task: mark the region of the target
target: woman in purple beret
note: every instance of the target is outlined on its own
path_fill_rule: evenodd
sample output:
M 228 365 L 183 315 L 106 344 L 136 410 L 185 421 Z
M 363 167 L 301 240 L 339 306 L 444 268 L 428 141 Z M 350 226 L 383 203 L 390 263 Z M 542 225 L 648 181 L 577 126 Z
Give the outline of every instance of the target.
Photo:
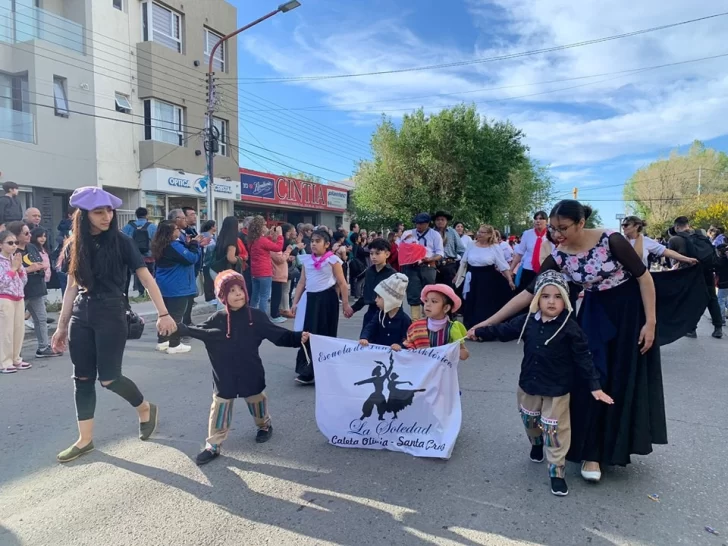
M 147 440 L 156 429 L 158 414 L 157 407 L 145 400 L 135 383 L 122 374 L 122 360 L 127 337 L 126 300 L 130 271 L 136 274 L 148 292 L 158 312 L 157 328 L 161 334 L 166 335 L 175 330 L 175 324 L 168 313 L 159 290 L 133 240 L 119 231 L 115 211 L 122 203 L 120 199 L 98 187 L 83 187 L 75 190 L 70 199 L 70 205 L 75 208 L 72 232 L 64 247 L 64 255 L 68 261 L 68 281 L 57 329 L 52 339 L 52 347 L 59 351 L 65 350 L 67 343 L 74 368 L 75 398 L 79 432 L 79 440 L 56 456 L 63 463 L 71 461 L 93 450 L 93 431 L 96 400 L 95 382 L 97 377 L 102 386 L 124 398 L 136 409 L 139 415 L 139 436 L 141 440 Z

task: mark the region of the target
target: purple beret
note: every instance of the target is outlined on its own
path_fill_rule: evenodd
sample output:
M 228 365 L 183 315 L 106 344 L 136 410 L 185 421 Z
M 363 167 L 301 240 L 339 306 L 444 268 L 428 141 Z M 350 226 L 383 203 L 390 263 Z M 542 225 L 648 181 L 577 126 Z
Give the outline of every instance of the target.
M 90 211 L 98 208 L 109 207 L 115 210 L 122 206 L 122 200 L 106 191 L 98 187 L 92 186 L 88 186 L 75 189 L 69 201 L 71 207 L 78 208 L 83 210 Z

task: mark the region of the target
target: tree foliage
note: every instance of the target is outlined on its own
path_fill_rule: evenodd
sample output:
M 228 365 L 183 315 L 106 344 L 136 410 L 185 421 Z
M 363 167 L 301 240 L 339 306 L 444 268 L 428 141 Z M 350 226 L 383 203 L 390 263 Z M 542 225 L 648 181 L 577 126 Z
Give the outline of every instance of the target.
M 280 175 L 284 177 L 297 179 L 307 181 L 318 183 L 323 183 L 320 177 L 310 174 L 302 172 L 294 172 L 285 172 Z
M 550 199 L 551 181 L 546 170 L 532 163 L 528 156 L 523 134 L 509 122 L 485 122 L 474 107 L 461 105 L 427 116 L 422 109 L 404 118 L 398 129 L 390 119 L 383 117 L 372 138 L 372 160 L 361 162 L 355 175 L 356 183 L 353 198 L 356 217 L 364 224 L 391 224 L 396 221 L 408 222 L 420 211 L 433 212 L 438 209 L 448 210 L 458 219 L 474 226 L 481 221 L 501 225 L 522 221 L 537 205 Z
M 654 235 L 662 233 L 670 226 L 676 217 L 683 215 L 691 217 L 699 210 L 705 206 L 705 201 L 711 199 L 715 196 L 728 195 L 728 155 L 706 147 L 696 140 L 685 155 L 674 150 L 667 159 L 660 159 L 637 171 L 625 186 L 624 197 L 633 211 L 647 221 L 647 232 Z
M 604 227 L 603 221 L 597 208 L 592 208 L 592 212 L 588 219 L 587 219 L 585 223 L 585 227 L 591 229 L 602 227 Z
M 728 227 L 728 200 L 717 200 L 697 209 L 692 216 L 691 225 L 696 228 L 706 229 L 711 226 Z

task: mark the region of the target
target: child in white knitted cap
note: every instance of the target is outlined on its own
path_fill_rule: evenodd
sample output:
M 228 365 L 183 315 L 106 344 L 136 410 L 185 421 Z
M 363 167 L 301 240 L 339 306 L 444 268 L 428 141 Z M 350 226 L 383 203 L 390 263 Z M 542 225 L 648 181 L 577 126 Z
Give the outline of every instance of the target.
M 476 329 L 474 338 L 480 341 L 510 341 L 515 339 L 524 340 L 524 352 L 517 396 L 521 417 L 532 446 L 530 458 L 533 462 L 543 462 L 545 448 L 552 494 L 563 497 L 569 493 L 565 478 L 565 457 L 570 447 L 571 435 L 569 404 L 575 368 L 589 382 L 591 391 L 595 399 L 612 405 L 614 401 L 601 390 L 600 376 L 595 367 L 585 334 L 571 316 L 573 309 L 569 299 L 568 286 L 561 273 L 549 270 L 542 273 L 536 281 L 534 297 L 528 313 L 501 324 Z
M 380 282 L 374 289 L 376 296 L 375 304 L 380 311 L 364 325 L 360 337 L 359 343 L 365 347 L 369 343 L 391 347 L 395 350 L 400 350 L 402 344 L 406 338 L 408 329 L 411 324 L 411 319 L 401 308 L 405 296 L 408 283 L 408 277 L 400 273 L 395 274 Z

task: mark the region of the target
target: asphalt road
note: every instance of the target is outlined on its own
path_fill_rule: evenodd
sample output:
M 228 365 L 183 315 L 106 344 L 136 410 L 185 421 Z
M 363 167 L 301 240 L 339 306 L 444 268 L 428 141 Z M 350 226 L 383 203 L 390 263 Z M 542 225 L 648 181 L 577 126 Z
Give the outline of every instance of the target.
M 222 457 L 201 468 L 192 460 L 204 444 L 211 389 L 210 365 L 201 345 L 195 341 L 192 353 L 171 356 L 154 353 L 152 332 L 127 346 L 125 372 L 160 409 L 160 427 L 152 442 L 139 442 L 135 412 L 115 394 L 98 389 L 95 452 L 63 467 L 55 462 L 55 454 L 76 439 L 70 362 L 67 357 L 37 362 L 32 370 L 0 378 L 0 545 L 98 546 L 287 544 L 502 545 L 621 545 L 726 544 L 728 533 L 728 483 L 723 436 L 728 430 L 725 390 L 728 385 L 728 341 L 709 338 L 709 324 L 703 320 L 697 340 L 683 339 L 662 350 L 670 445 L 658 447 L 650 457 L 635 457 L 630 467 L 608 469 L 600 485 L 584 484 L 575 465 L 567 467 L 571 495 L 559 499 L 550 494 L 546 467 L 528 461 L 529 448 L 514 401 L 521 349 L 513 343 L 471 344 L 471 359 L 460 367 L 464 423 L 451 461 L 417 459 L 404 454 L 339 448 L 328 445 L 315 426 L 313 389 L 293 384 L 294 350 L 262 346 L 275 433 L 268 444 L 256 445 L 254 423 L 241 403 L 235 410 L 233 430 Z M 361 318 L 341 319 L 339 336 L 356 338 Z M 706 525 L 716 529 L 720 537 L 705 532 Z M 660 503 L 647 497 L 657 493 Z

